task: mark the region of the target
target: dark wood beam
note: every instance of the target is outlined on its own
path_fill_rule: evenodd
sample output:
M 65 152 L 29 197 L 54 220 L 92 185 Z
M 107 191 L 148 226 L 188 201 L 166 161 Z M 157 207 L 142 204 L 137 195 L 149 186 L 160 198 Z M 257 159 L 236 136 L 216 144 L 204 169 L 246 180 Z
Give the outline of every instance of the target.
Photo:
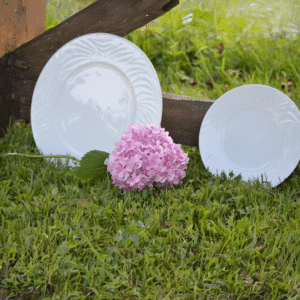
M 38 78 L 43 68 L 54 53 L 64 45 L 70 41 L 80 36 L 90 33 L 102 32 L 114 34 L 123 37 L 166 13 L 179 4 L 179 0 L 98 0 L 84 9 L 75 14 L 63 22 L 50 29 L 14 50 L 6 54 L 0 58 L 0 140 L 6 134 L 10 118 L 15 119 L 23 119 L 26 123 L 30 123 L 30 107 L 34 88 Z

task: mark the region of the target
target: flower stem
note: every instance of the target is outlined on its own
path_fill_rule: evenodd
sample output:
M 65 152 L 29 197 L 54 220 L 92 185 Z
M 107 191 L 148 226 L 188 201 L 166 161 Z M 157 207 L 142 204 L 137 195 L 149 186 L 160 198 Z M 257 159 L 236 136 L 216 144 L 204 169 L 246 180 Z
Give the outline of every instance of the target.
M 79 162 L 81 161 L 72 156 L 68 155 L 49 155 L 45 156 L 41 155 L 30 155 L 14 153 L 4 153 L 6 154 L 1 154 L 0 156 L 16 155 L 28 157 L 41 158 L 67 158 L 78 161 Z

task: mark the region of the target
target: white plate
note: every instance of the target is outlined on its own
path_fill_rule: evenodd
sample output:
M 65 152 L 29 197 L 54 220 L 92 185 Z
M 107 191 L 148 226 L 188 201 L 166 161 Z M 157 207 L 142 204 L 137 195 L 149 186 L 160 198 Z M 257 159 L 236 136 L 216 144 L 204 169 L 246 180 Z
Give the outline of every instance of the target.
M 127 39 L 115 35 L 104 33 L 91 33 L 74 39 L 63 46 L 52 56 L 44 67 L 37 81 L 32 98 L 31 113 L 31 124 L 34 138 L 39 151 L 45 155 L 63 155 L 68 154 L 80 159 L 88 152 L 92 150 L 104 151 L 110 154 L 115 148 L 115 142 L 120 141 L 123 133 L 127 132 L 131 124 L 140 124 L 153 123 L 160 126 L 162 115 L 162 95 L 159 80 L 152 64 L 143 51 Z M 74 161 L 70 159 L 69 166 L 74 167 Z M 46 159 L 55 162 L 54 158 Z M 64 157 L 61 162 L 66 163 Z
M 209 167 L 209 171 L 216 175 L 224 171 L 228 177 L 231 170 L 237 177 L 240 173 L 244 182 L 258 178 L 260 182 L 268 180 L 273 188 L 285 180 L 295 169 L 300 159 L 300 113 L 293 101 L 283 93 L 274 88 L 265 85 L 251 84 L 232 89 L 220 97 L 209 109 L 204 118 L 200 128 L 199 139 L 199 150 L 205 168 Z

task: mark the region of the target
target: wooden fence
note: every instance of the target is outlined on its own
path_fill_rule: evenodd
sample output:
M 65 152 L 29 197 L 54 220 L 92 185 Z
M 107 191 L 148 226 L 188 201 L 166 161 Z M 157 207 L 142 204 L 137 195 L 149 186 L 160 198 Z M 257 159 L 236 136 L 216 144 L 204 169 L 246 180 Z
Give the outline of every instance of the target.
M 0 58 L 0 138 L 3 138 L 7 131 L 10 119 L 14 120 L 24 119 L 26 124 L 30 123 L 30 110 L 33 91 L 38 78 L 44 66 L 55 52 L 65 44 L 78 37 L 90 33 L 101 32 L 114 34 L 122 37 L 163 15 L 179 4 L 179 0 L 98 0 L 58 25 L 38 35 L 11 52 L 6 54 Z M 177 144 L 199 147 L 198 141 L 200 126 L 207 111 L 214 101 L 203 99 L 170 94 L 163 94 L 163 110 L 161 127 L 166 129 L 173 140 Z

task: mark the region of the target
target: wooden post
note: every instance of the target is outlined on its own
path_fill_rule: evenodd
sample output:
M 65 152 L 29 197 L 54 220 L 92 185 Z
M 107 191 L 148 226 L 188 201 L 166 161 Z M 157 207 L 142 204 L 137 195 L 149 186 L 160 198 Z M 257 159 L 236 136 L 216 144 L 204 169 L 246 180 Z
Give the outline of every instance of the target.
M 0 57 L 7 53 L 9 51 L 13 51 L 14 49 L 31 40 L 45 31 L 46 27 L 46 8 L 47 0 L 2 0 L 0 3 Z

